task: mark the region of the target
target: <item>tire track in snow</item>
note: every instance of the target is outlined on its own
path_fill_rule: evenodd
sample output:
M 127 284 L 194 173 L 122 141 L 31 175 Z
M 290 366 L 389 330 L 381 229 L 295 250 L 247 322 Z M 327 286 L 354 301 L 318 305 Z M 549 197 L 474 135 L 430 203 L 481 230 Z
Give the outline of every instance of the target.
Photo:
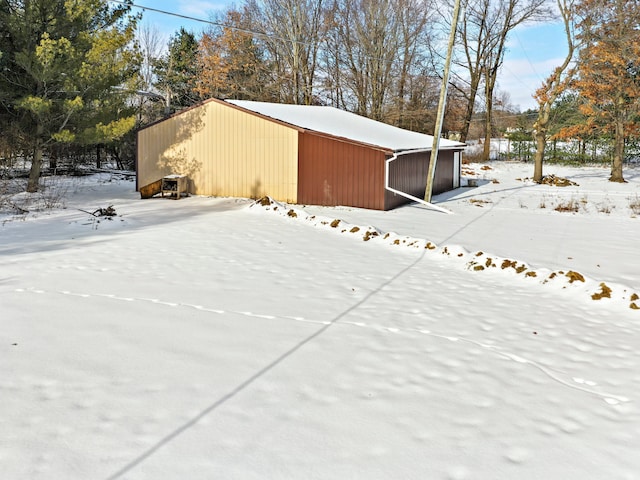
M 87 294 L 65 290 L 59 291 L 49 291 L 33 288 L 21 288 L 14 290 L 19 293 L 58 294 L 85 298 L 98 297 L 125 302 L 141 301 L 173 308 L 179 307 L 190 308 L 195 310 L 219 315 L 230 314 L 269 320 L 281 319 L 320 325 L 346 325 L 392 333 L 416 333 L 434 338 L 455 342 L 462 342 L 474 345 L 505 359 L 518 363 L 532 366 L 557 383 L 566 387 L 586 393 L 600 398 L 610 405 L 615 405 L 632 401 L 624 396 L 600 392 L 589 387 L 597 386 L 596 382 L 577 377 L 570 377 L 573 383 L 562 378 L 550 368 L 537 362 L 503 350 L 498 346 L 487 344 L 463 337 L 435 333 L 430 330 L 392 327 L 356 321 L 342 320 L 337 322 L 309 319 L 297 316 L 281 316 L 243 311 L 227 311 L 194 304 L 170 302 L 152 298 L 123 297 L 111 294 Z

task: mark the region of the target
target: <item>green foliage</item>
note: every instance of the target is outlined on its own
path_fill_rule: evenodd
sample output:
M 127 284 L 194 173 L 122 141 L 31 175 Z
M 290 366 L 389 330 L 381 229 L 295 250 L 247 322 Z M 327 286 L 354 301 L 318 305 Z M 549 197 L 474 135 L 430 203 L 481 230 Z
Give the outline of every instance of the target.
M 549 132 L 553 138 L 565 129 L 574 125 L 586 123 L 586 118 L 580 111 L 580 105 L 583 100 L 575 91 L 566 91 L 563 95 L 559 96 L 552 106 L 550 114 L 552 128 L 549 129 Z
M 57 142 L 62 143 L 71 143 L 75 141 L 76 137 L 76 135 L 72 132 L 66 129 L 56 132 L 52 134 L 52 138 Z
M 105 0 L 16 0 L 11 2 L 3 1 L 0 6 L 0 53 L 0 125 L 9 126 L 16 133 L 15 148 L 19 146 L 18 137 L 30 139 L 29 151 L 35 152 L 33 164 L 37 164 L 42 152 L 58 143 L 112 141 L 124 135 L 124 127 L 132 128 L 130 109 L 123 91 L 135 86 L 139 56 L 133 40 L 137 18 L 130 15 L 130 3 L 113 7 Z M 85 135 L 86 131 L 103 129 L 110 125 L 110 131 L 95 135 Z
M 88 143 L 109 143 L 120 139 L 135 127 L 136 117 L 132 115 L 130 116 L 121 118 L 105 124 L 101 122 L 94 126 L 84 131 L 85 138 L 92 140 Z
M 515 128 L 509 129 L 505 132 L 504 137 L 510 140 L 512 152 L 513 158 L 524 161 L 529 161 L 532 157 L 534 149 L 533 134 L 531 119 L 534 118 L 535 111 L 529 110 L 518 116 Z
M 15 103 L 16 108 L 27 111 L 31 113 L 38 118 L 42 118 L 51 112 L 53 104 L 53 100 L 31 95 L 30 95 L 17 99 Z
M 195 92 L 197 77 L 198 43 L 193 33 L 181 28 L 177 34 L 170 40 L 167 53 L 154 63 L 154 72 L 157 78 L 156 87 L 164 93 L 165 97 L 169 97 L 169 103 L 174 109 L 187 107 L 198 101 L 199 97 Z

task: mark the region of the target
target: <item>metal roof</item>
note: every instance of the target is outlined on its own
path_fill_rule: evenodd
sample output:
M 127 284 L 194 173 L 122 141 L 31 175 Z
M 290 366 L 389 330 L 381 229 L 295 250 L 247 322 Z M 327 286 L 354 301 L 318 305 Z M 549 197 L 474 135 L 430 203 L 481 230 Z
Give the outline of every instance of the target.
M 308 130 L 384 148 L 397 152 L 408 150 L 431 150 L 433 142 L 433 136 L 420 133 L 400 128 L 332 107 L 283 104 L 237 100 L 224 100 L 227 102 L 258 114 Z M 448 140 L 440 139 L 440 149 L 456 149 L 465 147 L 464 143 Z

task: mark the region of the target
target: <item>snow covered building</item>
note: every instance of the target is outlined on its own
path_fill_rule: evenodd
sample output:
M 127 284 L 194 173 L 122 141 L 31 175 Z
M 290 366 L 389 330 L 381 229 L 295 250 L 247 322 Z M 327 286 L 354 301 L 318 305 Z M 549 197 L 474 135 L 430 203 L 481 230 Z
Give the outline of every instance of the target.
M 256 198 L 266 195 L 282 202 L 331 206 L 341 205 L 382 210 L 388 210 L 423 197 L 433 137 L 395 127 L 331 107 L 292 105 L 248 101 L 211 99 L 143 128 L 137 133 L 137 185 L 139 189 L 171 174 L 188 175 L 190 193 L 203 195 L 249 197 Z M 434 194 L 459 187 L 462 143 L 442 139 L 434 182 Z

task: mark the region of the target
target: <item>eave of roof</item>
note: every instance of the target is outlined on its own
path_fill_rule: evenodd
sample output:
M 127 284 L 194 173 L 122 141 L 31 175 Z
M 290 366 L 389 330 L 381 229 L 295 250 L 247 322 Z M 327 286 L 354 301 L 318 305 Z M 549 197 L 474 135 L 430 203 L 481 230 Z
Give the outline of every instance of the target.
M 137 129 L 138 132 L 149 128 L 173 118 L 183 115 L 191 111 L 202 107 L 210 103 L 216 103 L 243 111 L 275 122 L 300 131 L 304 131 L 304 129 L 298 126 L 272 118 L 267 117 L 256 112 L 251 111 L 245 108 L 239 107 L 222 100 L 214 98 L 210 98 L 202 101 L 157 120 L 154 121 Z
M 407 153 L 411 151 L 430 151 L 433 143 L 433 136 L 399 128 L 332 107 L 283 104 L 237 100 L 223 100 L 211 98 L 142 127 L 138 131 L 144 130 L 172 118 L 179 116 L 213 102 L 243 111 L 302 132 L 306 132 L 340 141 L 366 146 L 389 154 L 398 153 Z M 444 139 L 440 139 L 439 150 L 462 150 L 466 144 Z
M 307 131 L 344 141 L 357 143 L 388 152 L 399 152 L 417 150 L 428 150 L 432 148 L 433 140 L 432 136 L 399 128 L 332 107 L 282 104 L 236 100 L 226 100 L 227 103 L 278 121 L 302 128 Z M 442 139 L 439 148 L 441 150 L 461 149 L 465 147 L 463 143 Z

